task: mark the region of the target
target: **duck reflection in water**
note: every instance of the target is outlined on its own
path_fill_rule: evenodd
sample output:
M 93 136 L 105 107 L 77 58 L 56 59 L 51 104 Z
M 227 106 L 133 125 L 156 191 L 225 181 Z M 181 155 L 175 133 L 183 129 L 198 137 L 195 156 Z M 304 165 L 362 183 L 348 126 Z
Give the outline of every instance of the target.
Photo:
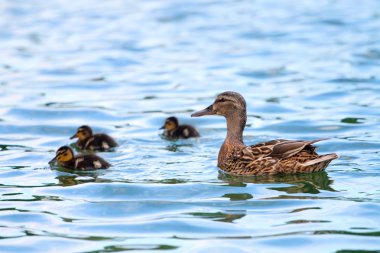
M 231 186 L 239 186 L 244 187 L 247 183 L 264 184 L 271 184 L 275 183 L 282 184 L 291 184 L 291 186 L 285 186 L 271 187 L 267 189 L 270 189 L 285 192 L 290 194 L 295 193 L 303 193 L 316 194 L 320 193 L 320 190 L 330 191 L 334 192 L 335 191 L 330 185 L 334 182 L 328 176 L 326 172 L 322 171 L 313 173 L 293 174 L 272 175 L 252 176 L 235 176 L 224 173 L 219 170 L 219 174 L 218 178 L 226 182 Z
M 71 173 L 69 173 L 73 171 L 60 168 L 60 169 L 57 170 L 64 173 L 65 174 L 61 174 L 56 177 L 59 183 L 59 185 L 66 186 L 72 186 L 85 183 L 90 183 L 95 182 L 99 183 L 106 182 L 112 182 L 112 180 L 103 179 L 98 176 L 100 176 L 104 174 L 103 172 L 101 173 L 93 171 L 89 172 L 90 171 L 80 172 L 79 171 L 75 174 Z
M 166 147 L 165 149 L 169 151 L 176 152 L 183 152 L 183 148 L 191 148 L 195 145 L 186 143 L 185 144 L 177 143 L 173 143 L 175 144 L 171 144 L 167 146 Z

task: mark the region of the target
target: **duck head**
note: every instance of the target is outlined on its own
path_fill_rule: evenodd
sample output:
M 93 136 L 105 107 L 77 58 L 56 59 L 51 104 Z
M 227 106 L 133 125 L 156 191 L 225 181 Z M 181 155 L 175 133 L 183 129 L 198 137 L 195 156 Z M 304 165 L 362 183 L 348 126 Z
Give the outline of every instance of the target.
M 58 161 L 58 163 L 63 163 L 71 161 L 73 158 L 74 160 L 74 155 L 73 151 L 70 147 L 66 146 L 61 146 L 56 152 L 56 156 L 48 163 L 50 164 L 55 163 L 53 162 Z
M 178 127 L 179 123 L 177 118 L 175 117 L 170 117 L 166 119 L 164 125 L 159 129 L 165 129 L 165 131 L 169 131 L 169 132 L 174 130 Z
M 244 145 L 243 140 L 243 133 L 246 123 L 247 118 L 246 113 L 246 104 L 245 100 L 242 95 L 238 93 L 230 91 L 226 91 L 218 95 L 213 104 L 202 110 L 196 112 L 191 115 L 193 117 L 198 117 L 206 115 L 220 115 L 225 117 L 227 122 L 227 132 L 226 141 L 230 143 L 235 143 L 235 145 Z
M 78 138 L 80 140 L 85 140 L 92 136 L 93 135 L 92 130 L 89 126 L 85 125 L 83 125 L 78 128 L 76 133 L 72 136 L 71 135 L 70 139 Z
M 241 113 L 242 111 L 245 116 L 246 110 L 246 103 L 244 97 L 238 93 L 230 91 L 225 91 L 227 92 L 220 93 L 215 100 L 213 104 L 202 110 L 196 112 L 191 115 L 191 117 L 198 117 L 206 115 L 220 115 L 228 118 L 237 113 Z

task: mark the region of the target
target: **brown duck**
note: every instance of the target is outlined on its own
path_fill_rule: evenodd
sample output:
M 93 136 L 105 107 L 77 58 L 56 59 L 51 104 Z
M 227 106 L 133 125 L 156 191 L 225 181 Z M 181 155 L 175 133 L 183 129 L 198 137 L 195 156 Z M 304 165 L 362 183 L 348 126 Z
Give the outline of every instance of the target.
M 175 117 L 170 117 L 166 119 L 164 125 L 159 129 L 164 129 L 163 135 L 168 138 L 172 139 L 176 139 L 180 138 L 182 139 L 186 139 L 194 137 L 200 137 L 200 135 L 197 130 L 193 126 L 189 125 L 180 125 L 178 119 Z
M 106 161 L 102 158 L 96 155 L 90 154 L 81 154 L 75 156 L 73 151 L 70 147 L 66 146 L 61 146 L 56 152 L 56 156 L 48 164 L 52 164 L 56 162 L 61 166 L 69 169 L 80 170 L 89 170 L 106 169 L 112 165 Z
M 92 128 L 86 125 L 81 125 L 77 130 L 77 131 L 70 139 L 78 138 L 76 144 L 78 148 L 83 150 L 102 151 L 106 151 L 110 149 L 118 146 L 118 145 L 114 139 L 110 136 L 106 134 L 102 133 L 93 134 Z
M 312 140 L 310 141 L 296 140 L 297 141 L 280 139 L 256 144 L 251 146 L 246 146 L 243 141 L 243 133 L 246 123 L 246 104 L 245 100 L 239 93 L 228 91 L 219 94 L 213 104 L 203 110 L 194 113 L 190 116 L 197 117 L 207 115 L 220 115 L 225 117 L 227 121 L 227 135 L 218 155 L 218 167 L 226 173 L 236 175 L 259 175 L 268 174 L 270 175 L 284 173 L 304 173 L 320 171 L 325 169 L 332 160 L 338 158 L 337 154 L 333 153 L 324 155 L 318 155 L 315 151 L 316 147 L 311 144 L 325 139 Z

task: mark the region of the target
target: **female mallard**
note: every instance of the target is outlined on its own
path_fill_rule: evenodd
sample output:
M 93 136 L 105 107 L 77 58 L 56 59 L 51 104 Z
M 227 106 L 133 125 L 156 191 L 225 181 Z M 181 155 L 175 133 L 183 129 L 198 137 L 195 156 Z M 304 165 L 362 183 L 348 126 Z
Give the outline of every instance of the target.
M 196 129 L 193 126 L 189 125 L 179 125 L 178 119 L 175 117 L 170 117 L 166 119 L 164 125 L 159 129 L 164 129 L 164 133 L 163 133 L 165 137 L 170 138 L 176 139 L 181 138 L 185 139 L 193 137 L 199 137 L 200 135 Z
M 246 103 L 243 97 L 239 93 L 227 91 L 218 95 L 214 103 L 205 109 L 194 113 L 190 116 L 195 117 L 206 115 L 220 115 L 225 117 L 227 121 L 227 136 L 219 152 L 218 159 L 218 167 L 225 172 L 229 174 L 240 175 L 257 175 L 268 174 L 291 173 L 302 173 L 320 171 L 326 168 L 330 162 L 338 157 L 335 153 L 323 155 L 319 155 L 315 152 L 315 148 L 312 144 L 324 139 L 305 141 L 296 141 L 279 139 L 250 146 L 246 146 L 243 142 L 243 132 L 246 122 Z
M 77 132 L 69 139 L 78 138 L 78 140 L 76 143 L 79 149 L 85 150 L 100 151 L 106 151 L 117 146 L 118 145 L 114 139 L 108 135 L 103 133 L 93 134 L 92 130 L 89 126 L 85 125 L 78 127 Z
M 107 169 L 112 165 L 106 161 L 102 158 L 98 156 L 90 154 L 83 154 L 75 156 L 74 155 L 73 151 L 70 147 L 66 146 L 61 146 L 56 152 L 56 156 L 48 163 L 51 164 L 57 161 L 58 165 L 69 169 L 82 170 L 91 170 L 102 169 L 100 168 Z

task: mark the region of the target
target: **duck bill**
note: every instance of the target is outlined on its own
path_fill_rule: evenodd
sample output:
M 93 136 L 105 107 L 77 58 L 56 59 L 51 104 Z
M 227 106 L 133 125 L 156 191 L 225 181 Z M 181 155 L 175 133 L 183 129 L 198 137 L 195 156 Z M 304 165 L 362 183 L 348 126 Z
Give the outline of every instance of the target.
M 215 114 L 213 110 L 212 109 L 213 105 L 211 105 L 206 108 L 202 110 L 195 112 L 192 114 L 191 113 L 191 117 L 198 117 L 208 115 L 213 115 Z
M 164 125 L 158 129 L 161 129 L 159 130 L 165 129 L 165 125 Z
M 74 135 L 69 138 L 71 139 L 77 138 L 77 133 L 74 134 Z
M 57 157 L 56 155 L 53 159 L 48 162 L 50 164 L 52 164 L 56 162 Z

